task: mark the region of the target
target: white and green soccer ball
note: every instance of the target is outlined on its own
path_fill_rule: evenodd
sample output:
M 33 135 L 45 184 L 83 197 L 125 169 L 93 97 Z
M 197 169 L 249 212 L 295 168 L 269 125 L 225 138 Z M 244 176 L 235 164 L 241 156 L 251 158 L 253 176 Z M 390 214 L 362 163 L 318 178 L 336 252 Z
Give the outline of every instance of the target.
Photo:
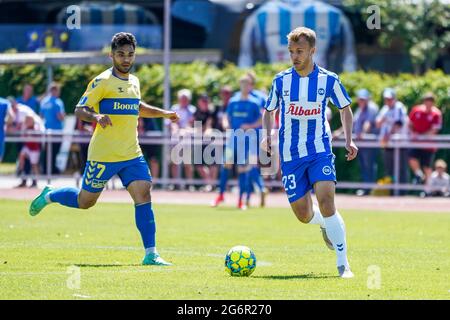
M 256 257 L 253 251 L 249 248 L 245 246 L 239 245 L 231 248 L 228 252 L 225 258 L 225 270 L 232 276 L 250 276 L 254 271 L 256 267 Z

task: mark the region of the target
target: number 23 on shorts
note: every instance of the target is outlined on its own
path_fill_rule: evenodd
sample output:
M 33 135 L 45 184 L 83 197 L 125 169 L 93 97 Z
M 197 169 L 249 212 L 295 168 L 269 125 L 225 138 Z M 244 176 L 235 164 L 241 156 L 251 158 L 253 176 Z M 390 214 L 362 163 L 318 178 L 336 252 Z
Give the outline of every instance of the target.
M 295 176 L 294 174 L 290 174 L 286 176 L 283 176 L 282 178 L 282 182 L 284 186 L 286 192 L 290 190 L 294 190 L 296 187 L 296 183 Z

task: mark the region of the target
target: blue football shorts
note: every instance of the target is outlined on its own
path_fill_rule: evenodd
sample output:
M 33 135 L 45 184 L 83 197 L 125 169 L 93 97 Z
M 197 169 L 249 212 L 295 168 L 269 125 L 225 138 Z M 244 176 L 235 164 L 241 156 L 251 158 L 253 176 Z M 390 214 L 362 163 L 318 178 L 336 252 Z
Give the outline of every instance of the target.
M 143 156 L 141 156 L 130 160 L 117 162 L 109 162 L 87 161 L 83 176 L 82 189 L 91 192 L 101 192 L 107 183 L 114 175 L 118 175 L 124 187 L 127 188 L 131 182 L 139 180 L 152 181 L 148 165 Z
M 5 148 L 5 143 L 4 138 L 0 136 L 0 161 L 3 157 Z
M 242 165 L 248 165 L 250 161 L 251 151 L 250 144 L 252 139 L 246 136 L 244 142 L 234 136 L 232 136 L 227 138 L 225 146 L 225 150 L 224 158 L 225 164 Z
M 318 154 L 312 158 L 304 160 L 300 159 L 287 162 L 281 163 L 282 180 L 288 199 L 290 203 L 294 202 L 304 196 L 309 191 L 312 189 L 314 184 L 319 181 L 332 181 L 336 182 L 336 174 L 334 161 L 336 156 L 332 154 Z

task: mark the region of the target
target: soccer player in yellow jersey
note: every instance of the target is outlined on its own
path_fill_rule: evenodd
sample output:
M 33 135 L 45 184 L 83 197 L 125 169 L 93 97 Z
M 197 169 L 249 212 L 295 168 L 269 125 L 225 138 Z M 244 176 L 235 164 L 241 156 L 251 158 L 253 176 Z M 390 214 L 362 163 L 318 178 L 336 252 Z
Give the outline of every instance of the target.
M 144 265 L 172 265 L 160 257 L 155 247 L 155 224 L 150 195 L 151 183 L 151 178 L 148 166 L 143 157 L 138 141 L 137 131 L 138 117 L 151 118 L 165 118 L 177 123 L 179 116 L 173 111 L 167 111 L 147 104 L 141 101 L 140 86 L 138 78 L 130 74 L 135 58 L 136 39 L 132 34 L 122 32 L 114 35 L 112 39 L 110 56 L 113 63 L 113 67 L 103 72 L 91 81 L 76 107 L 75 114 L 81 120 L 97 124 L 89 145 L 88 156 L 83 178 L 82 189 L 67 187 L 57 189 L 51 186 L 46 186 L 39 196 L 34 199 L 30 206 L 29 214 L 35 216 L 48 204 L 55 202 L 68 207 L 83 209 L 87 209 L 94 206 L 105 185 L 112 176 L 118 175 L 134 201 L 136 225 L 141 235 L 145 250 Z

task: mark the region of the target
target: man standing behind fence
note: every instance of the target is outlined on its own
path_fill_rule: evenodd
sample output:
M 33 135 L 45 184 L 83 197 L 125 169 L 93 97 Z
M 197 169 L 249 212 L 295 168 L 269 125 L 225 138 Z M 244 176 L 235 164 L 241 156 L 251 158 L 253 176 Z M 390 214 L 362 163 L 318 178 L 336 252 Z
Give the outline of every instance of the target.
M 387 145 L 392 139 L 392 135 L 397 134 L 403 135 L 403 140 L 406 136 L 407 130 L 407 123 L 408 119 L 406 113 L 406 108 L 403 103 L 397 100 L 395 91 L 391 88 L 386 88 L 383 92 L 384 105 L 380 111 L 376 119 L 376 126 L 380 129 L 379 136 L 382 146 L 385 147 L 384 154 L 384 158 L 385 174 L 394 179 L 394 147 L 386 147 Z M 400 166 L 399 170 L 400 180 L 399 182 L 407 182 L 407 172 L 408 168 L 405 166 Z M 400 163 L 406 163 L 406 149 L 400 149 Z
M 38 114 L 39 112 L 39 100 L 33 95 L 34 91 L 34 87 L 30 84 L 28 83 L 24 85 L 23 92 L 21 97 L 17 97 L 17 102 L 28 106 L 36 113 Z
M 357 93 L 357 101 L 358 107 L 354 116 L 354 124 L 353 129 L 356 136 L 356 140 L 364 140 L 364 134 L 376 134 L 378 131 L 376 127 L 375 120 L 379 109 L 377 104 L 370 99 L 370 92 L 366 89 L 360 89 Z M 363 147 L 359 149 L 358 157 L 362 181 L 366 183 L 370 183 L 375 182 L 377 173 L 377 148 L 365 148 Z M 362 195 L 367 194 L 369 190 L 361 190 L 363 189 L 357 191 L 357 195 Z
M 435 136 L 442 127 L 442 112 L 434 105 L 435 101 L 435 98 L 432 92 L 428 92 L 422 97 L 424 103 L 413 107 L 409 115 L 409 126 L 411 134 L 411 139 L 415 140 L 419 137 Z M 424 183 L 428 180 L 432 172 L 432 165 L 436 151 L 438 151 L 434 148 L 412 148 L 409 153 L 409 165 L 414 174 L 414 182 L 419 184 Z
M 60 94 L 60 85 L 54 82 L 49 85 L 48 90 L 48 94 L 42 99 L 40 109 L 40 114 L 44 121 L 45 129 L 50 130 L 48 129 L 60 131 L 63 129 L 63 124 L 65 116 L 65 110 L 63 101 L 59 98 Z M 62 142 L 53 142 L 51 150 L 52 150 L 51 166 L 52 166 L 51 172 L 58 175 L 59 171 L 56 166 L 56 158 L 61 146 Z M 46 173 L 48 173 L 47 162 L 45 162 Z M 47 144 L 45 154 L 49 152 Z

